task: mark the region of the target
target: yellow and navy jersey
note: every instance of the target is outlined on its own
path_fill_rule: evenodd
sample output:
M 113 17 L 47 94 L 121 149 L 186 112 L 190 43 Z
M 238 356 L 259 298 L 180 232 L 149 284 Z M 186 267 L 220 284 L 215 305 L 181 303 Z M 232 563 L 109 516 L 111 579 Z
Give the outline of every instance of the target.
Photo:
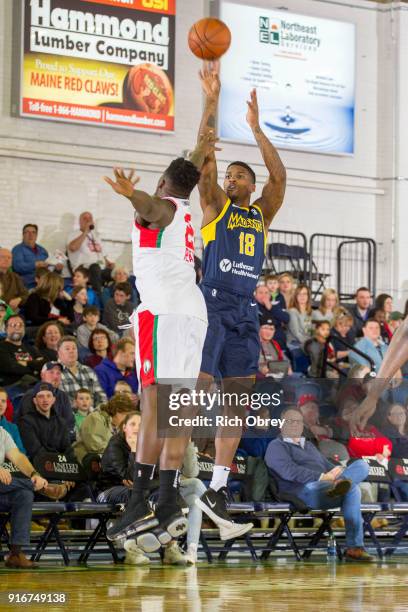
M 251 205 L 247 209 L 234 204 L 228 199 L 219 215 L 212 221 L 201 229 L 204 246 L 202 266 L 204 285 L 226 290 L 248 297 L 252 296 L 262 269 L 265 256 L 266 240 L 266 231 L 262 212 L 259 206 Z

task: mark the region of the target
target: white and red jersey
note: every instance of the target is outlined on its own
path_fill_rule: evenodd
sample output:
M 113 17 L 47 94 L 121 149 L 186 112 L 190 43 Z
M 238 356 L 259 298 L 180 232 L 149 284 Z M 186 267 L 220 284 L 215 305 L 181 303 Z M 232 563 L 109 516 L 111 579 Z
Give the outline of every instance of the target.
M 194 268 L 194 229 L 191 223 L 191 210 L 189 201 L 175 198 L 163 198 L 172 202 L 175 207 L 175 213 L 172 222 L 164 228 L 158 229 L 151 229 L 143 227 L 135 219 L 132 233 L 133 255 L 133 269 L 136 280 L 136 284 L 141 300 L 138 311 L 149 310 L 153 315 L 168 314 L 183 314 L 196 317 L 207 322 L 207 312 L 205 302 L 202 293 L 196 284 L 196 276 Z

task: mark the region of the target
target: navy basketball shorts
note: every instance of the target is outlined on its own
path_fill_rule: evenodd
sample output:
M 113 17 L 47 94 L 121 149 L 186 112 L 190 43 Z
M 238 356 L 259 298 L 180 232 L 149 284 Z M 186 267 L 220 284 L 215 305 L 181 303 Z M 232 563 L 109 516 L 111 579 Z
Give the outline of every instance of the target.
M 216 288 L 205 285 L 200 285 L 206 302 L 208 318 L 208 327 L 202 355 L 201 371 L 216 377 L 244 377 L 255 375 L 258 370 L 258 365 L 260 350 L 258 310 L 255 299 L 242 296 Z

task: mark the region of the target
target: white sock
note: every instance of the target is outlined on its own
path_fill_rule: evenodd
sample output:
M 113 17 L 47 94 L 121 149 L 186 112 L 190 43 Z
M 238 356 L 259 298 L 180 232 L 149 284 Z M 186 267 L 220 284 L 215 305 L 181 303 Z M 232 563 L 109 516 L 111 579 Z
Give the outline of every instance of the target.
M 230 467 L 215 465 L 214 467 L 212 479 L 210 484 L 210 488 L 216 491 L 223 487 L 227 487 L 227 482 L 230 471 Z

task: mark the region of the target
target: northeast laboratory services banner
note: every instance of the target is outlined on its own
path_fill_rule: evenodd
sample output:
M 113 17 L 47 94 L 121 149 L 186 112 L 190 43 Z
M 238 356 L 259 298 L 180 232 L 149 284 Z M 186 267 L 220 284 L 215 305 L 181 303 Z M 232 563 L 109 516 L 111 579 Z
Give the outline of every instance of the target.
M 175 42 L 175 0 L 23 0 L 23 54 L 20 95 L 20 115 L 130 129 L 139 129 L 169 132 L 174 130 L 174 64 Z
M 354 154 L 355 28 L 354 24 L 294 14 L 286 11 L 271 10 L 240 5 L 229 2 L 222 2 L 220 8 L 220 18 L 231 28 L 232 42 L 229 52 L 221 59 L 221 73 L 222 89 L 220 105 L 219 130 L 222 139 L 253 144 L 253 136 L 245 120 L 247 99 L 251 88 L 257 87 L 260 109 L 261 127 L 276 146 L 324 153 Z

